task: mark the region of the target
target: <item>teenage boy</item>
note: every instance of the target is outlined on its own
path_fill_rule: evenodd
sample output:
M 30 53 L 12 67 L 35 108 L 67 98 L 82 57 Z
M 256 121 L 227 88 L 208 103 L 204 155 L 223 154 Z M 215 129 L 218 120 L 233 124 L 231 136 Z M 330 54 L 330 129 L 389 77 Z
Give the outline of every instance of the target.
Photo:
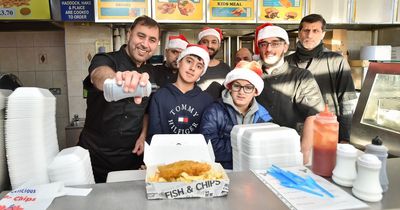
M 215 161 L 221 164 L 225 169 L 232 169 L 233 165 L 232 156 L 231 138 L 230 133 L 234 125 L 241 124 L 261 123 L 271 121 L 272 119 L 267 110 L 256 101 L 255 97 L 263 91 L 264 83 L 261 77 L 262 73 L 261 66 L 256 62 L 241 61 L 237 65 L 226 77 L 224 82 L 225 90 L 223 90 L 221 99 L 220 99 L 209 106 L 205 111 L 203 115 L 200 127 L 200 133 L 203 134 L 207 141 L 211 141 L 215 155 Z
M 198 87 L 196 83 L 205 72 L 210 61 L 209 55 L 207 51 L 207 47 L 203 45 L 193 45 L 189 44 L 185 50 L 181 52 L 180 56 L 178 58 L 178 68 L 179 66 L 177 81 L 174 83 L 166 84 L 166 86 L 158 90 L 153 96 L 150 103 L 149 112 L 149 119 L 148 140 L 150 140 L 154 134 L 182 134 L 199 133 L 199 126 L 202 114 L 205 108 L 212 103 L 213 99 L 210 95 L 204 92 Z

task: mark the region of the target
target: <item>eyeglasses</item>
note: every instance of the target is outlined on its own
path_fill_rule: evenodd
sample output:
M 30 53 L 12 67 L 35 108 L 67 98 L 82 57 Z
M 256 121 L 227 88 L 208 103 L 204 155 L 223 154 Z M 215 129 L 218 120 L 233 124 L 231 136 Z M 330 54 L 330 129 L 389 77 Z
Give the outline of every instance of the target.
M 276 48 L 280 47 L 283 43 L 282 41 L 275 41 L 269 42 L 263 41 L 265 42 L 261 42 L 258 44 L 260 48 L 267 48 L 269 44 L 271 47 L 272 48 Z
M 241 89 L 243 89 L 244 93 L 252 93 L 255 87 L 254 86 L 250 84 L 246 85 L 243 86 L 237 83 L 233 83 L 231 88 L 232 90 L 232 91 L 236 92 L 240 92 Z

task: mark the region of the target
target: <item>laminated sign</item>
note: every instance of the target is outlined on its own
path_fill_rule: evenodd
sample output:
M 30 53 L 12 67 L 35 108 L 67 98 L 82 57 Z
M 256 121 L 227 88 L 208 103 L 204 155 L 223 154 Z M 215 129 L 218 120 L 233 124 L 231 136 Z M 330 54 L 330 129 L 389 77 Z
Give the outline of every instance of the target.
M 33 19 L 46 20 L 50 19 L 50 9 L 48 0 L 0 0 L 0 20 L 29 20 Z
M 59 182 L 55 183 L 47 184 L 37 186 L 29 187 L 22 187 L 12 191 L 6 194 L 0 201 L 0 210 L 40 210 L 47 209 L 49 205 L 50 205 L 54 198 L 64 195 L 63 189 L 64 185 Z

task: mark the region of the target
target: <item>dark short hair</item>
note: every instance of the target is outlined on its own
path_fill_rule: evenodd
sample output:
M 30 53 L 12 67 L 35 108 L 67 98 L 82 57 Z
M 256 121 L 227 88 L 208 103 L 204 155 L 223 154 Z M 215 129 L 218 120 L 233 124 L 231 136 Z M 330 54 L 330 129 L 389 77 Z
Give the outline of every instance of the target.
M 306 15 L 308 16 L 303 17 L 299 25 L 298 31 L 301 31 L 303 27 L 303 24 L 304 22 L 309 23 L 321 22 L 322 26 L 322 31 L 325 31 L 326 29 L 326 22 L 325 20 L 321 15 L 317 14 L 309 14 L 311 15 Z
M 158 29 L 159 33 L 159 37 L 157 38 L 160 38 L 161 33 L 160 26 L 157 21 L 145 15 L 144 15 L 137 17 L 130 27 L 130 30 L 133 30 L 137 25 L 141 25 L 150 27 L 154 27 Z

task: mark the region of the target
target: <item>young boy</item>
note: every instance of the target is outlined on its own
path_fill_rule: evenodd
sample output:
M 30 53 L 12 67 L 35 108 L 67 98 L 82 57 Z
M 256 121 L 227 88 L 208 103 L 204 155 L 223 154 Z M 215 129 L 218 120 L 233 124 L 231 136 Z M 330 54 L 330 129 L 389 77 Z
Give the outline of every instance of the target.
M 262 73 L 261 66 L 256 62 L 240 61 L 237 65 L 226 77 L 224 83 L 225 89 L 222 93 L 222 98 L 209 106 L 205 111 L 201 121 L 200 129 L 200 133 L 202 133 L 207 141 L 210 140 L 213 146 L 215 157 L 215 161 L 220 163 L 226 169 L 232 169 L 233 165 L 232 158 L 231 138 L 230 133 L 234 125 L 241 124 L 261 123 L 271 121 L 272 119 L 267 110 L 256 101 L 255 96 L 258 96 L 262 92 L 264 85 L 262 78 L 260 77 Z
M 171 83 L 160 89 L 154 94 L 151 100 L 149 110 L 149 120 L 148 138 L 149 142 L 154 134 L 182 134 L 199 133 L 199 127 L 202 114 L 204 110 L 213 100 L 211 96 L 201 90 L 196 83 L 205 72 L 209 63 L 210 59 L 206 46 L 189 44 L 186 49 L 182 51 L 177 61 L 179 67 L 177 80 L 175 83 Z

